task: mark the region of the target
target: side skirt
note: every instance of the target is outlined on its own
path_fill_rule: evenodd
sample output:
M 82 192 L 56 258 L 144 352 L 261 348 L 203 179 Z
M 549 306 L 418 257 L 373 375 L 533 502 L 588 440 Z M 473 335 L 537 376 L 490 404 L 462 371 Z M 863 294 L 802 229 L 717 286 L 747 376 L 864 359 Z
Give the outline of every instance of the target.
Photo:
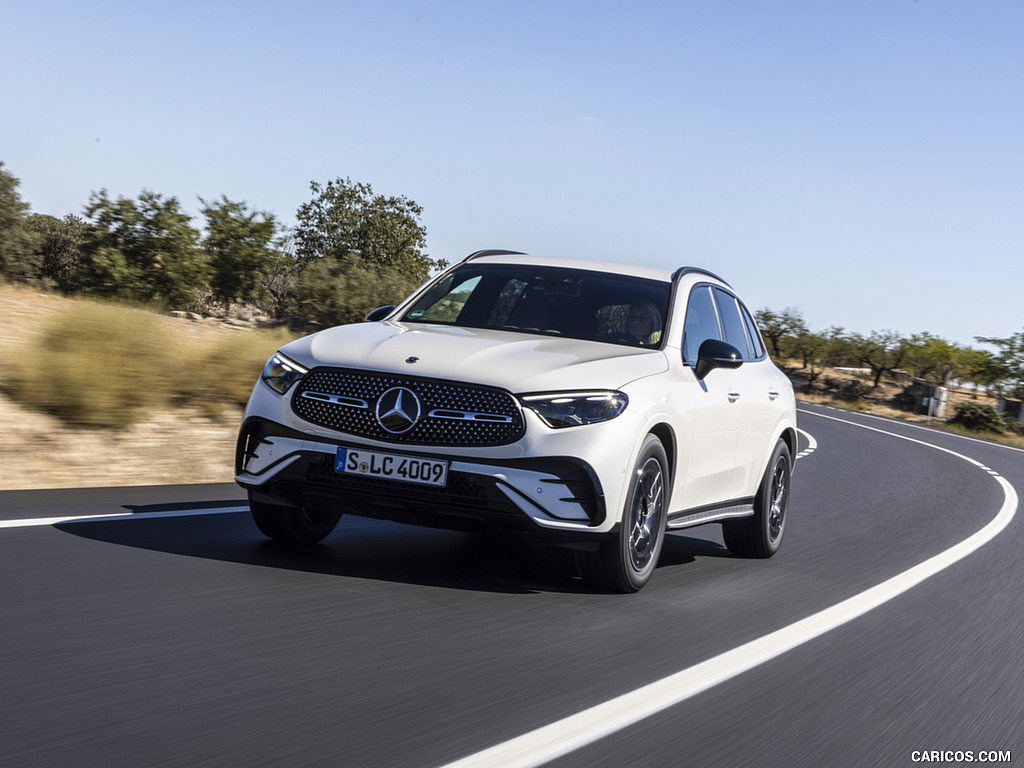
M 695 509 L 678 511 L 669 514 L 666 524 L 669 530 L 676 530 L 706 523 L 735 518 L 748 517 L 754 515 L 753 499 L 739 499 L 716 505 Z

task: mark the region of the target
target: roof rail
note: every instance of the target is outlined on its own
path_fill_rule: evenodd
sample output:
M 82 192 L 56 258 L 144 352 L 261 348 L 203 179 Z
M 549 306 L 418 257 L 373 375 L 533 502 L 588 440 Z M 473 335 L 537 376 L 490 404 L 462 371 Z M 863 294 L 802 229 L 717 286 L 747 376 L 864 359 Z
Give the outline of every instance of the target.
M 673 273 L 672 277 L 673 283 L 688 274 L 702 274 L 710 277 L 723 283 L 727 286 L 731 288 L 729 283 L 717 275 L 705 269 L 699 267 L 685 266 L 678 269 Z
M 472 253 L 465 258 L 462 262 L 467 262 L 482 257 L 496 255 L 526 255 L 525 253 L 517 251 L 500 249 L 488 249 L 484 250 L 479 250 Z

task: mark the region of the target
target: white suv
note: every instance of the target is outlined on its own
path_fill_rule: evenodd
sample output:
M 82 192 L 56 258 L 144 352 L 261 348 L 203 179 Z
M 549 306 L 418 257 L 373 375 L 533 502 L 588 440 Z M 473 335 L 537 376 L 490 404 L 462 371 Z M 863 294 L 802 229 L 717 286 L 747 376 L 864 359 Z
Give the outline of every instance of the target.
M 575 549 L 581 576 L 598 589 L 635 592 L 651 578 L 667 531 L 721 520 L 726 544 L 737 556 L 769 557 L 778 549 L 785 529 L 796 435 L 795 403 L 790 382 L 770 361 L 752 316 L 727 283 L 705 270 L 687 267 L 673 271 L 605 263 L 534 257 L 506 251 L 478 251 L 439 275 L 399 305 L 373 311 L 364 323 L 331 328 L 287 344 L 269 361 L 249 400 L 237 444 L 236 481 L 247 490 L 255 525 L 270 538 L 311 543 L 332 532 L 343 512 L 453 530 L 516 530 Z

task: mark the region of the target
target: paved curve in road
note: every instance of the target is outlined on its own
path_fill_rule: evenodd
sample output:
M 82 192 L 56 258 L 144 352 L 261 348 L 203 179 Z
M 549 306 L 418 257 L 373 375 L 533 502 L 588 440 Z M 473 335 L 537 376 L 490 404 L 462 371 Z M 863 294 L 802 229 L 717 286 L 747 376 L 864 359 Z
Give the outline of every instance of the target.
M 519 543 L 349 518 L 322 545 L 299 549 L 264 541 L 239 508 L 242 495 L 231 485 L 0 493 L 0 582 L 4 587 L 0 644 L 0 766 L 439 766 L 476 755 L 576 714 L 646 688 L 812 617 L 929 561 L 975 535 L 1003 513 L 1008 523 L 990 542 L 878 607 L 700 691 L 568 749 L 550 765 L 911 766 L 918 751 L 1017 752 L 1024 749 L 1024 561 L 1020 556 L 1023 516 L 1007 517 L 1008 493 L 1024 488 L 1024 452 L 889 421 L 803 405 L 800 426 L 815 438 L 818 448 L 798 462 L 788 536 L 780 555 L 766 562 L 735 559 L 723 548 L 717 525 L 670 535 L 654 581 L 636 596 L 593 594 L 581 586 L 565 553 Z M 64 519 L 127 513 L 126 517 L 77 522 Z

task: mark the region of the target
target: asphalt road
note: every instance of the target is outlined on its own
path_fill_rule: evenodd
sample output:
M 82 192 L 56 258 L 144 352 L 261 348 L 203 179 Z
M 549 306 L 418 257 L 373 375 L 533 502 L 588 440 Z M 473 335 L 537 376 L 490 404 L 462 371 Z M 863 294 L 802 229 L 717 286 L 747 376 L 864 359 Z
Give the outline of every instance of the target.
M 638 595 L 595 595 L 576 579 L 570 555 L 521 543 L 349 518 L 322 545 L 300 549 L 266 542 L 239 508 L 244 497 L 231 485 L 1 492 L 0 502 L 0 766 L 360 766 L 510 765 L 516 757 L 565 766 L 908 766 L 929 757 L 1024 758 L 1024 515 L 1016 513 L 1014 490 L 1024 497 L 1024 452 L 869 417 L 801 404 L 800 427 L 814 438 L 816 449 L 798 461 L 787 538 L 778 556 L 766 562 L 733 558 L 723 547 L 717 524 L 670 535 L 654 580 Z M 993 537 L 951 564 L 935 559 L 977 536 Z M 931 565 L 936 573 L 909 587 L 901 574 Z M 597 731 L 571 743 L 577 713 Z M 859 602 L 881 584 L 893 589 L 868 609 Z M 708 668 L 716 674 L 703 688 L 693 681 Z M 54 520 L 112 514 L 124 517 L 86 521 Z M 773 644 L 792 635 L 789 649 Z

